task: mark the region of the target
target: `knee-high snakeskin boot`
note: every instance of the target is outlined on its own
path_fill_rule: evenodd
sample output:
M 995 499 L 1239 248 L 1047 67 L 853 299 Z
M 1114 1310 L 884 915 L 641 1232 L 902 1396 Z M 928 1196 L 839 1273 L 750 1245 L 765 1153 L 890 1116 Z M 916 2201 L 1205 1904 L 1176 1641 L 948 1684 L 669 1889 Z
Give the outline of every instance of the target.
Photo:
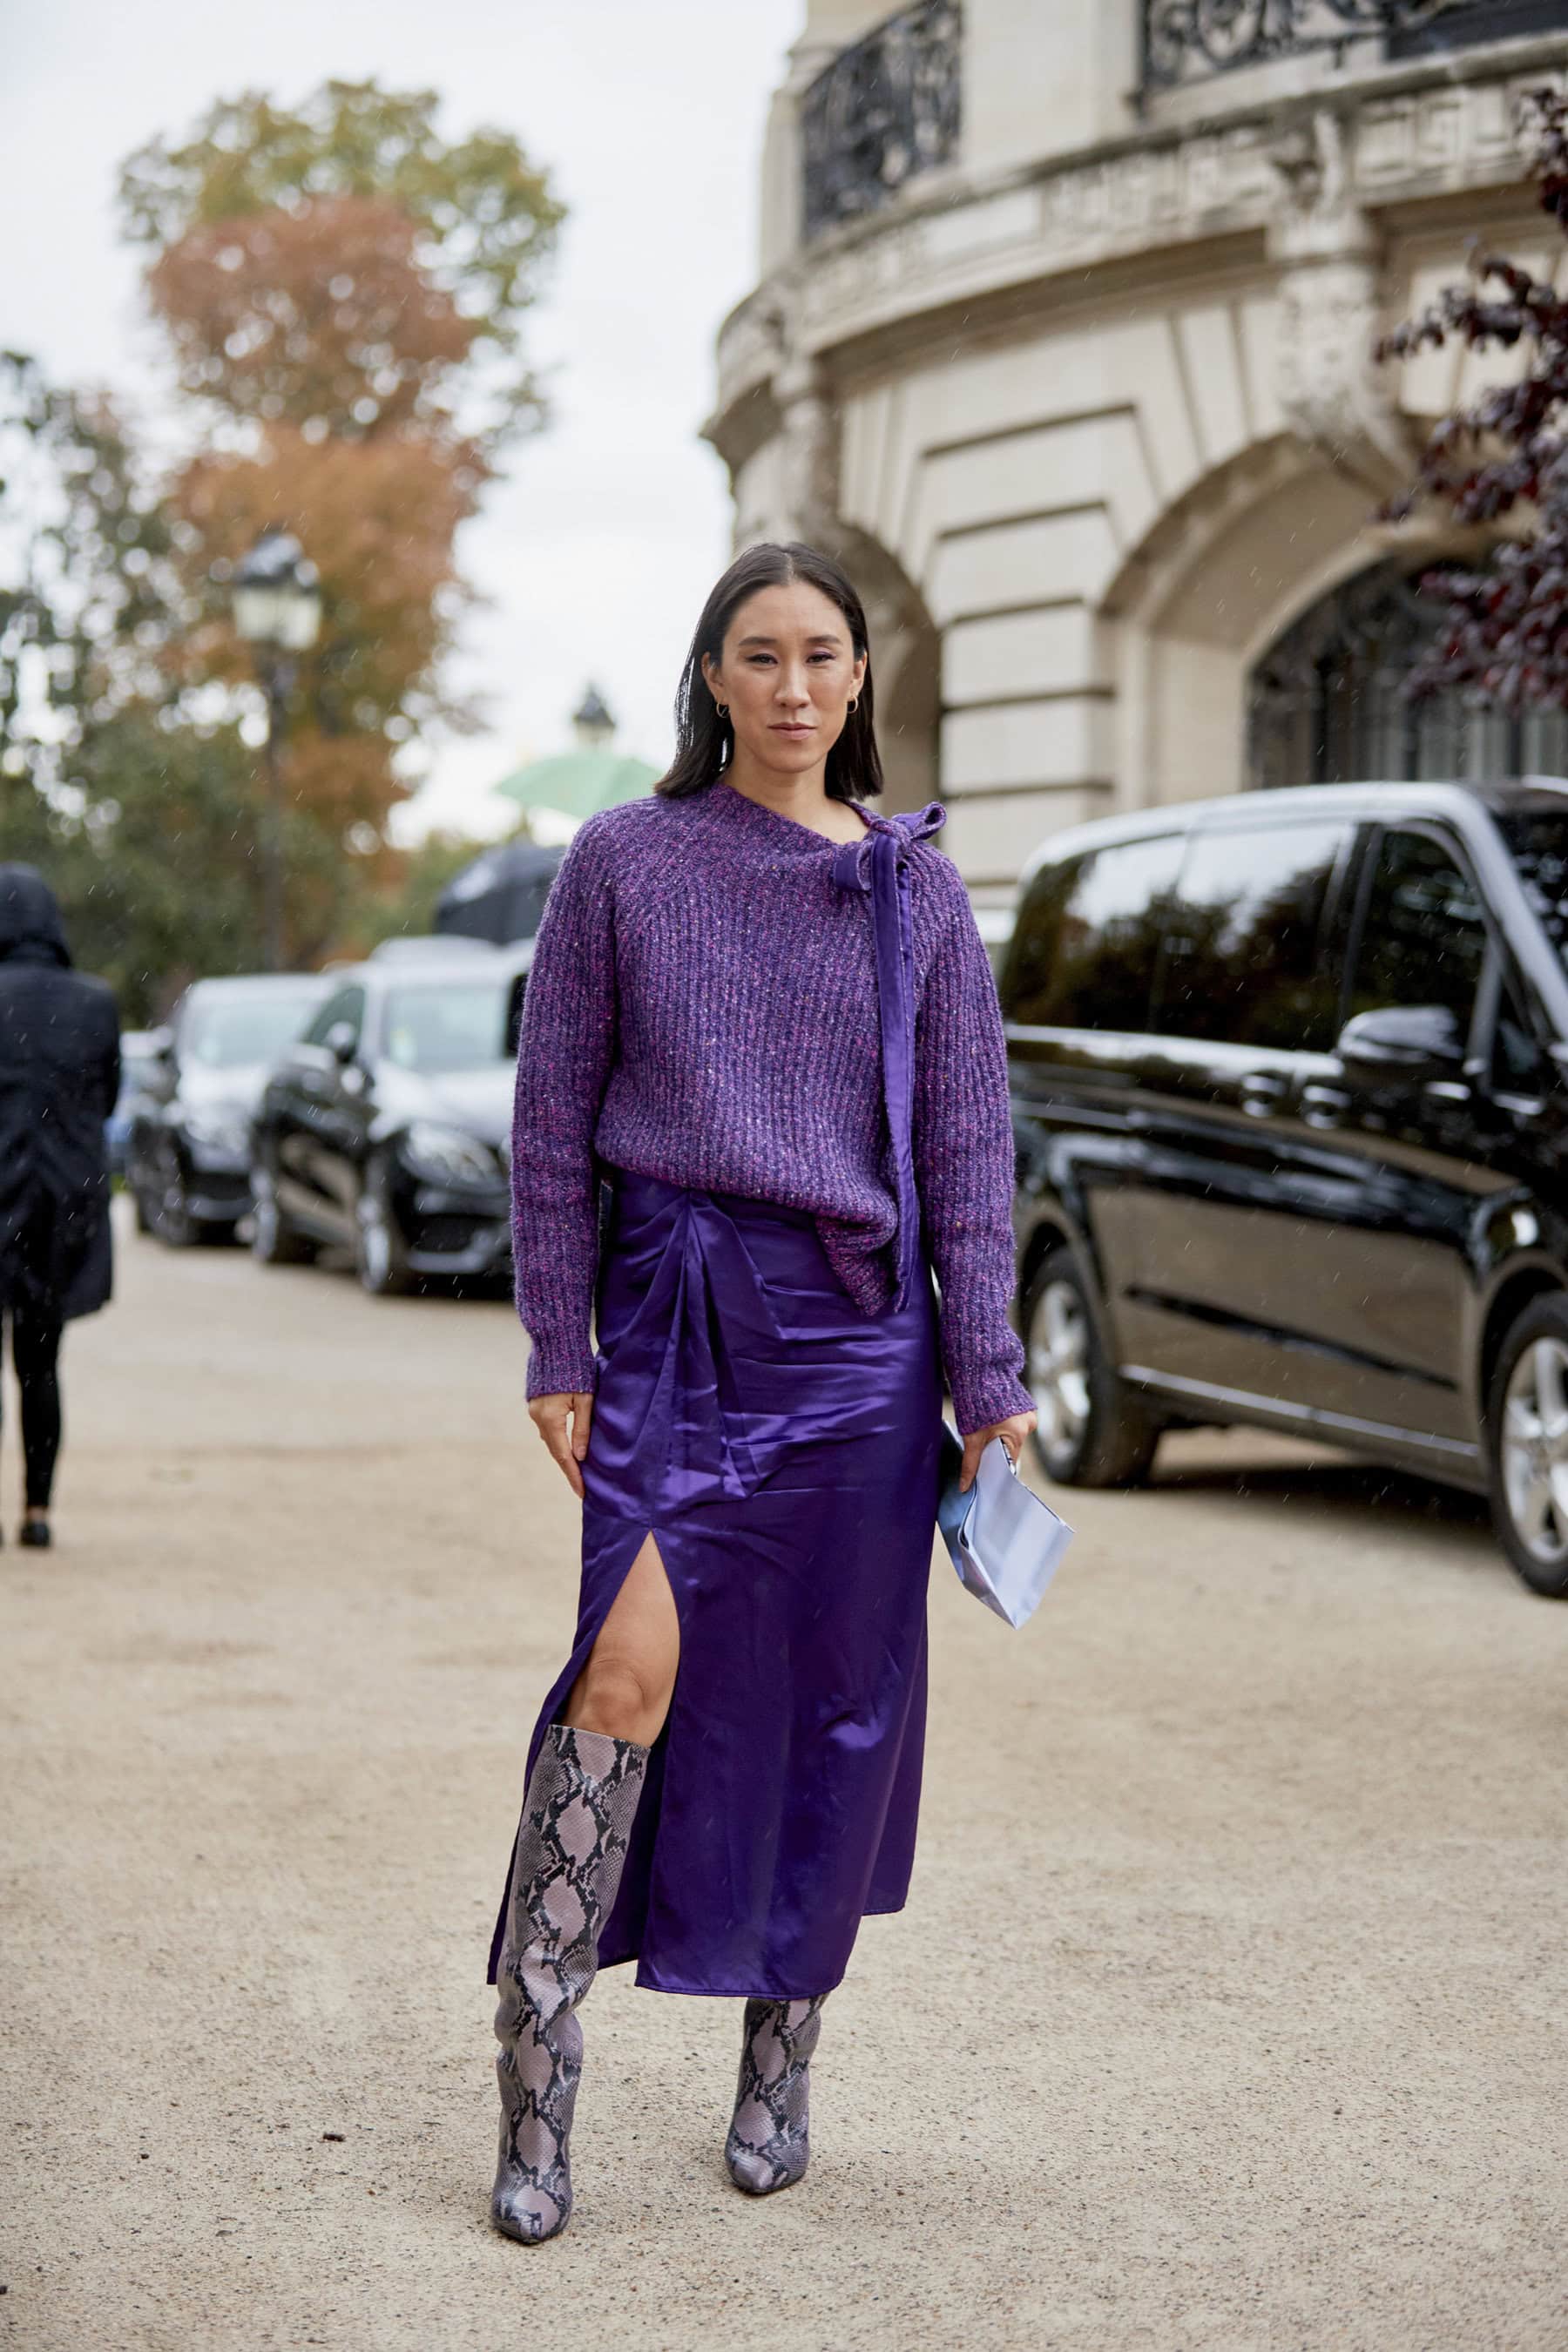
M 742 2190 L 760 2197 L 794 2184 L 805 2173 L 809 2157 L 809 2063 L 816 2046 L 826 1996 L 789 2001 L 749 2000 L 745 2008 L 743 2040 L 736 2101 L 724 2154 L 731 2179 Z
M 529 1784 L 515 1862 L 507 1927 L 497 1975 L 500 1996 L 494 2028 L 501 2047 L 496 2063 L 501 2103 L 499 2165 L 490 2212 L 496 2229 L 522 2242 L 541 2242 L 564 2229 L 572 2209 L 569 2137 L 582 2062 L 583 2036 L 575 2012 L 594 1981 L 601 1927 L 616 1898 L 649 1751 L 606 1736 L 552 1724 L 547 1731 Z

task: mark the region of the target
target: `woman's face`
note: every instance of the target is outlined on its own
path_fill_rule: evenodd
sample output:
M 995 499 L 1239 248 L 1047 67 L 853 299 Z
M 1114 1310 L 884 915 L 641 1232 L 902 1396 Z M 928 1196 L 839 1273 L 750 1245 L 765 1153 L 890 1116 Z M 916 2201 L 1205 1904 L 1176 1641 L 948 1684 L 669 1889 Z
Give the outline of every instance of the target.
M 846 724 L 848 701 L 861 691 L 867 667 L 865 656 L 856 658 L 846 617 L 833 601 L 809 583 L 798 582 L 758 590 L 740 605 L 732 616 L 717 665 L 704 656 L 703 677 L 716 702 L 728 706 L 738 753 L 784 778 L 822 767 Z

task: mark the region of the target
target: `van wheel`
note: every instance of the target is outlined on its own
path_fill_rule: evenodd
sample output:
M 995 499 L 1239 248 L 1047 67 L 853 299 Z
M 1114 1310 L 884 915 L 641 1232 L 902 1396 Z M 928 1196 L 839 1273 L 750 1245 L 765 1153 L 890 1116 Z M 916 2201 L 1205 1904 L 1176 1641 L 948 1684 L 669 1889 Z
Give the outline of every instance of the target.
M 1071 1252 L 1061 1246 L 1047 1254 L 1026 1295 L 1022 1318 L 1026 1356 L 1026 1379 L 1034 1397 L 1039 1420 L 1033 1438 L 1037 1454 L 1047 1475 L 1058 1483 L 1092 1487 L 1127 1486 L 1142 1483 L 1150 1470 L 1161 1429 L 1124 1385 L 1104 1356 L 1083 1283 Z
M 1547 1597 L 1568 1598 L 1568 1297 L 1556 1292 L 1538 1297 L 1524 1309 L 1506 1334 L 1493 1379 L 1488 1415 L 1491 1508 L 1499 1539 L 1518 1573 L 1533 1591 Z

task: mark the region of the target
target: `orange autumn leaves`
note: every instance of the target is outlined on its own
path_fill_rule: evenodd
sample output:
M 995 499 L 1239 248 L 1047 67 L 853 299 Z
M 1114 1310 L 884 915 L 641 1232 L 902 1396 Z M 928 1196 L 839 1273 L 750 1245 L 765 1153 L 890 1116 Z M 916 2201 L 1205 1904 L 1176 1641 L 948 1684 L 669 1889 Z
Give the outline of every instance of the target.
M 521 351 L 519 329 L 562 215 L 544 180 L 508 132 L 480 129 L 454 142 L 441 137 L 434 93 L 393 91 L 374 83 L 326 83 L 289 110 L 257 91 L 216 102 L 182 145 L 156 139 L 127 163 L 121 184 L 129 232 L 153 247 L 145 285 L 197 429 L 167 499 L 194 617 L 168 655 L 181 694 L 249 678 L 252 658 L 232 628 L 227 583 L 233 566 L 268 526 L 292 530 L 318 568 L 323 598 L 321 640 L 300 665 L 290 712 L 287 789 L 297 819 L 314 821 L 352 859 L 383 869 L 385 818 L 405 790 L 399 751 L 431 725 L 463 726 L 471 716 L 445 688 L 442 666 L 468 596 L 455 547 L 508 436 L 537 427 L 542 412 Z
M 478 322 L 461 314 L 452 295 L 420 264 L 416 225 L 388 201 L 347 194 L 303 201 L 294 210 L 277 206 L 194 228 L 155 261 L 146 280 L 153 307 L 169 331 L 185 391 L 217 397 L 233 414 L 262 423 L 320 425 L 347 438 L 412 426 L 426 431 L 448 423 L 452 380 L 477 340 Z
M 201 616 L 178 652 L 187 680 L 247 677 L 250 655 L 236 637 L 222 585 L 231 566 L 269 525 L 294 530 L 321 574 L 324 619 L 320 644 L 301 672 L 290 736 L 289 795 L 333 830 L 369 826 L 377 835 L 405 787 L 395 766 L 400 741 L 433 718 L 462 719 L 440 691 L 438 670 L 463 601 L 453 545 L 488 471 L 486 457 L 454 421 L 460 371 L 477 331 L 416 256 L 416 227 L 387 203 L 343 195 L 197 227 L 160 257 L 148 275 L 149 296 L 171 336 L 184 390 L 214 406 L 213 432 L 172 488 L 190 572 L 220 590 L 201 597 Z

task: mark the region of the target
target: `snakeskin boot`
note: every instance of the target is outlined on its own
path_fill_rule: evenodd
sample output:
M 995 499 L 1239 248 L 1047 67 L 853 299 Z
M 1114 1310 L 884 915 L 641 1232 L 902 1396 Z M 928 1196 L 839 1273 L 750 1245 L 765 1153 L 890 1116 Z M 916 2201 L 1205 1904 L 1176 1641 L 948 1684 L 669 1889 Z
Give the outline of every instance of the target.
M 763 2196 L 796 2183 L 805 2172 L 809 2157 L 809 2063 L 817 2043 L 826 1996 L 790 2001 L 748 2000 L 745 2011 L 743 2042 L 735 2106 L 725 2150 L 727 2165 L 735 2185 L 751 2195 Z
M 606 1736 L 553 1724 L 547 1731 L 528 1787 L 515 1863 L 507 1926 L 497 1977 L 500 1997 L 494 2028 L 501 2047 L 496 2063 L 501 2102 L 499 2168 L 490 2204 L 497 2230 L 526 2244 L 546 2241 L 564 2229 L 573 2207 L 568 2141 L 581 2069 L 583 2036 L 575 2013 L 596 1975 L 598 1937 L 616 1895 L 649 1751 Z

